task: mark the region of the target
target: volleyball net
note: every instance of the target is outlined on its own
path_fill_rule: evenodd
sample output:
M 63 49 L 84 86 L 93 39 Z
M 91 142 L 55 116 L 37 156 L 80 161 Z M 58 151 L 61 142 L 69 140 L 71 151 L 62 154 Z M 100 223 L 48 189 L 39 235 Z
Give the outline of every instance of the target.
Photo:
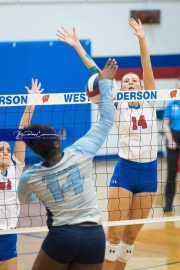
M 94 186 L 102 213 L 103 226 L 110 226 L 125 225 L 154 223 L 166 221 L 175 221 L 180 220 L 180 167 L 177 166 L 176 187 L 176 192 L 173 203 L 171 217 L 166 217 L 163 210 L 165 205 L 165 188 L 167 177 L 166 148 L 166 141 L 163 132 L 163 112 L 169 102 L 173 100 L 180 100 L 180 89 L 167 89 L 163 90 L 141 91 L 118 92 L 114 102 L 145 101 L 155 101 L 154 107 L 157 115 L 158 157 L 158 189 L 148 219 L 128 220 L 121 220 L 114 222 L 108 222 L 109 211 L 108 206 L 108 191 L 109 183 L 118 159 L 119 148 L 117 131 L 115 127 L 112 128 L 104 144 L 95 157 L 93 163 L 93 176 Z M 99 114 L 97 105 L 91 103 L 88 99 L 85 93 L 61 93 L 61 94 L 27 95 L 0 95 L 0 113 L 1 117 L 0 130 L 0 141 L 4 140 L 4 134 L 8 134 L 8 130 L 13 129 L 17 129 L 24 110 L 24 106 L 31 105 L 35 105 L 35 111 L 31 123 L 38 123 L 51 125 L 59 135 L 61 139 L 63 148 L 70 145 L 85 134 L 89 130 L 92 125 L 98 121 Z M 36 232 L 47 231 L 46 222 L 46 210 L 43 204 L 38 199 L 30 204 L 20 205 L 20 213 L 17 224 L 16 230 L 0 230 L 0 234 Z M 37 162 L 41 161 L 40 157 L 36 156 L 28 147 L 26 150 L 26 165 L 25 169 Z M 6 209 L 5 192 L 11 192 L 7 187 L 3 187 L 0 182 L 0 206 Z M 7 136 L 5 140 L 9 142 L 13 153 L 14 142 L 13 138 Z M 6 213 L 0 213 L 0 220 L 6 217 Z M 178 110 L 174 106 L 174 111 Z

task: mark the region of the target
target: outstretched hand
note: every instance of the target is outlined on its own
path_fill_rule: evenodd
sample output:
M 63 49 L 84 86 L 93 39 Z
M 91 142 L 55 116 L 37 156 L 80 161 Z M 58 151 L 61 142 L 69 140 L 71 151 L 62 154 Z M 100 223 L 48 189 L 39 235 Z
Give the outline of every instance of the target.
M 138 23 L 132 18 L 130 18 L 129 21 L 130 26 L 136 31 L 134 33 L 139 39 L 144 40 L 145 38 L 145 33 L 140 20 L 138 18 Z
M 99 74 L 99 78 L 100 80 L 105 79 L 113 80 L 115 77 L 118 67 L 117 63 L 115 59 L 111 60 L 112 59 L 108 59 L 108 61 L 106 63 L 105 68 L 104 66 L 103 70 L 101 70 L 97 67 L 96 66 L 97 71 Z
M 41 83 L 38 83 L 38 79 L 37 78 L 34 82 L 34 80 L 32 77 L 32 82 L 31 91 L 26 85 L 25 88 L 27 90 L 28 94 L 41 94 L 44 90 L 45 89 L 41 89 Z
M 68 44 L 74 47 L 79 44 L 79 40 L 77 35 L 76 30 L 77 29 L 73 28 L 73 34 L 70 34 L 64 27 L 60 27 L 63 29 L 61 30 L 57 30 L 57 34 L 56 35 L 58 36 L 58 40 L 59 40 Z

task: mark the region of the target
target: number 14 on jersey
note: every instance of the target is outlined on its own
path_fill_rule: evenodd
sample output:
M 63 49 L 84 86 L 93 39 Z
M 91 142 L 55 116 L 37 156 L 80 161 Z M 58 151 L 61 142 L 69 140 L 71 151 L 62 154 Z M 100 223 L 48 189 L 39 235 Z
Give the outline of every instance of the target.
M 76 170 L 72 172 L 68 175 L 66 182 L 62 185 L 62 187 L 59 186 L 59 181 L 57 180 L 53 182 L 48 184 L 47 187 L 48 188 L 49 188 L 52 194 L 53 195 L 56 202 L 59 202 L 64 200 L 64 193 L 70 191 L 70 190 L 74 190 L 75 195 L 79 194 L 79 193 L 83 192 L 83 189 L 84 177 L 81 177 L 80 174 L 79 170 Z
M 137 130 L 139 125 L 140 127 L 141 125 L 142 129 L 146 129 L 147 127 L 147 123 L 144 115 L 141 115 L 138 121 L 136 118 L 137 117 L 132 117 L 133 128 L 132 126 L 133 130 Z

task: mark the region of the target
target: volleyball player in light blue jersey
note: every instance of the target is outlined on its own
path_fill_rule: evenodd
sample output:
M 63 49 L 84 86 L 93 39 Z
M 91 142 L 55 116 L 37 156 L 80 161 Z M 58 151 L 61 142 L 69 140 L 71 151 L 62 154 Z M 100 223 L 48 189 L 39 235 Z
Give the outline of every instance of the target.
M 101 215 L 92 179 L 92 160 L 104 142 L 113 124 L 114 116 L 114 112 L 112 96 L 112 80 L 114 79 L 117 69 L 116 61 L 109 59 L 104 67 L 103 71 L 98 70 L 100 79 L 99 85 L 100 89 L 100 102 L 99 106 L 100 114 L 99 122 L 97 123 L 81 138 L 62 152 L 60 140 L 56 133 L 50 126 L 37 124 L 29 126 L 28 129 L 37 129 L 41 131 L 41 134 L 51 134 L 55 139 L 51 141 L 32 141 L 24 140 L 27 145 L 37 154 L 43 158 L 44 162 L 39 163 L 28 169 L 22 175 L 18 188 L 18 192 L 19 200 L 23 203 L 27 203 L 33 201 L 37 196 L 45 206 L 47 210 L 47 223 L 49 232 L 43 243 L 39 253 L 33 266 L 33 270 L 63 270 L 67 269 L 80 270 L 100 270 L 104 261 L 105 245 L 105 237 L 101 222 Z
M 133 219 L 143 219 L 147 218 L 152 207 L 157 189 L 158 180 L 157 179 L 157 138 L 156 115 L 155 103 L 151 101 L 132 101 L 126 102 L 119 102 L 114 104 L 114 122 L 118 132 L 119 145 L 118 150 L 119 159 L 114 169 L 108 192 L 108 199 L 109 221 L 113 221 Z M 112 226 L 108 227 L 106 239 L 106 246 L 105 261 L 103 266 L 103 270 L 124 270 L 133 253 L 134 243 L 138 234 L 143 226 L 143 223 L 129 226 Z M 139 19 L 137 23 L 132 17 L 129 21 L 129 23 L 138 39 L 140 52 L 141 61 L 143 72 L 143 85 L 141 82 L 139 76 L 133 73 L 125 74 L 122 78 L 121 87 L 121 91 L 155 90 L 156 87 L 148 48 L 146 42 L 144 29 Z M 91 73 L 96 73 L 96 63 L 89 57 L 80 43 L 75 28 L 73 28 L 73 34 L 69 33 L 63 26 L 62 29 L 57 31 L 57 35 L 59 40 L 72 46 L 77 52 Z

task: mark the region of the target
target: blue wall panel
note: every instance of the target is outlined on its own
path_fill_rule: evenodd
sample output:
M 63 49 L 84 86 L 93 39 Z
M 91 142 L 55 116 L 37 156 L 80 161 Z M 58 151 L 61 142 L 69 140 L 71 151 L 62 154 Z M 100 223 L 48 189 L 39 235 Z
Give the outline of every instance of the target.
M 0 94 L 22 94 L 26 93 L 24 86 L 30 87 L 31 83 L 31 78 L 38 78 L 41 83 L 45 93 L 58 93 L 79 92 L 83 92 L 87 81 L 90 76 L 88 69 L 84 65 L 74 49 L 66 44 L 56 41 L 45 41 L 43 42 L 20 42 L 14 43 L 10 42 L 0 43 Z M 57 130 L 65 128 L 67 132 L 67 136 L 66 140 L 63 140 L 63 147 L 66 147 L 85 134 L 90 127 L 90 104 L 85 104 L 83 105 L 72 105 L 36 106 L 35 112 L 31 123 L 36 122 L 44 123 L 52 125 Z M 6 108 L 0 108 L 0 113 L 1 119 L 0 124 L 0 128 L 17 128 L 24 109 L 24 107 L 8 107 Z M 82 40 L 81 43 L 87 52 L 90 55 L 90 42 L 87 40 Z M 34 154 L 28 150 L 27 155 L 27 163 L 33 162 L 35 158 Z M 11 142 L 11 147 L 13 147 L 13 142 Z

